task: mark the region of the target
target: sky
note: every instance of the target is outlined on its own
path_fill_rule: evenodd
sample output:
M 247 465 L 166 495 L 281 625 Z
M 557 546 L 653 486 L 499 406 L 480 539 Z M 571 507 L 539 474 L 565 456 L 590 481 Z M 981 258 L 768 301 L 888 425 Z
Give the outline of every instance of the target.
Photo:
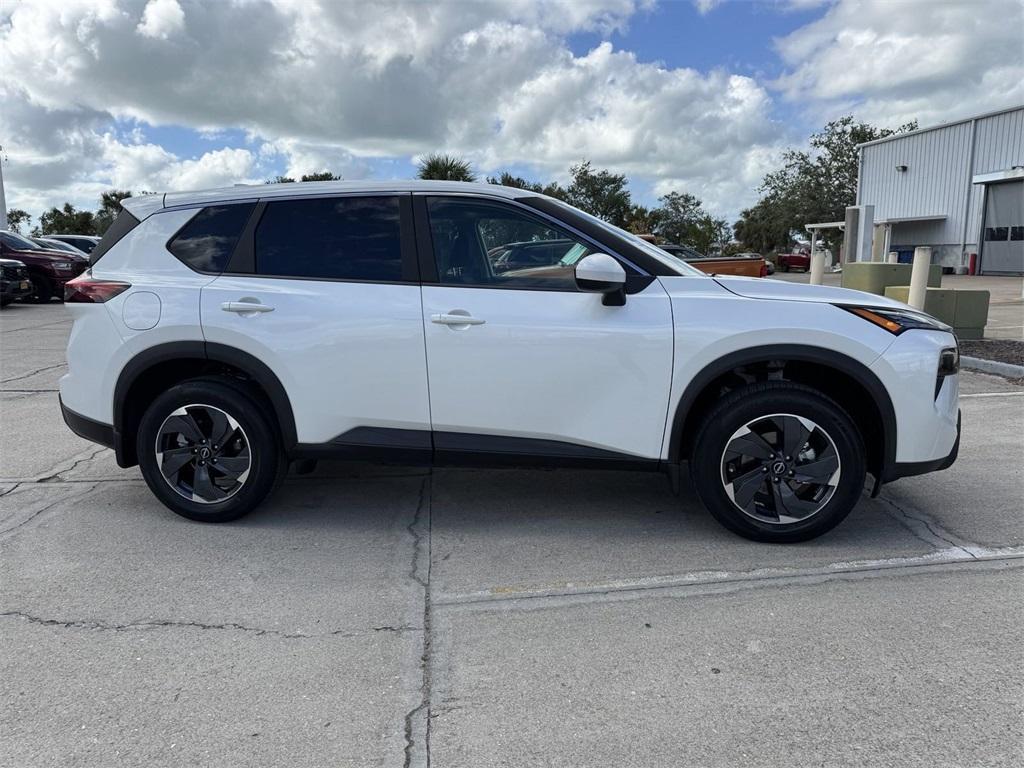
M 788 147 L 803 147 L 811 133 L 842 114 L 892 128 L 914 118 L 923 126 L 1024 103 L 1024 0 L 543 0 L 442 2 L 297 0 L 0 0 L 0 142 L 8 204 L 38 214 L 65 201 L 94 210 L 103 190 L 160 191 L 207 188 L 330 169 L 348 179 L 413 177 L 419 157 L 437 151 L 464 155 L 481 177 L 508 170 L 533 180 L 566 180 L 570 165 L 584 161 L 628 175 L 634 199 L 649 204 L 671 190 L 696 194 L 710 211 L 731 220 L 757 199 L 757 187 Z

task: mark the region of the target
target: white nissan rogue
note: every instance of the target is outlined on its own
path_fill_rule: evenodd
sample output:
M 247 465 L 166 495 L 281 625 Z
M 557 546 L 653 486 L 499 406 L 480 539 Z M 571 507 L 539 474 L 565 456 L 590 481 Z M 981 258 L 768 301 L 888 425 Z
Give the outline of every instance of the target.
M 170 509 L 193 520 L 217 522 L 240 518 L 268 496 L 294 461 L 305 471 L 321 456 L 407 463 L 560 466 L 661 470 L 677 482 L 684 463 L 700 500 L 721 523 L 742 536 L 764 541 L 805 541 L 833 528 L 855 507 L 870 472 L 876 494 L 884 481 L 949 467 L 959 444 L 958 346 L 950 327 L 895 301 L 847 290 L 757 279 L 709 277 L 636 237 L 558 201 L 529 191 L 490 185 L 418 182 L 284 184 L 132 197 L 92 255 L 90 270 L 67 284 L 66 303 L 74 318 L 60 390 L 64 419 L 75 433 L 114 449 L 120 467 L 138 465 L 152 492 Z

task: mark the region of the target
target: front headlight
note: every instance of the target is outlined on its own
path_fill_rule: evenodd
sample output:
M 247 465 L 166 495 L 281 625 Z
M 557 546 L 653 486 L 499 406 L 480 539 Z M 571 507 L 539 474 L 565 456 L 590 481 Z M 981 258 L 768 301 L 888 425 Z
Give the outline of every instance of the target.
M 52 265 L 55 270 L 60 271 L 70 271 L 73 269 L 73 265 L 68 262 L 54 262 Z
M 865 307 L 860 307 L 844 305 L 836 305 L 841 308 L 854 314 L 896 335 L 912 329 L 938 330 L 952 332 L 952 328 L 931 316 L 908 309 Z

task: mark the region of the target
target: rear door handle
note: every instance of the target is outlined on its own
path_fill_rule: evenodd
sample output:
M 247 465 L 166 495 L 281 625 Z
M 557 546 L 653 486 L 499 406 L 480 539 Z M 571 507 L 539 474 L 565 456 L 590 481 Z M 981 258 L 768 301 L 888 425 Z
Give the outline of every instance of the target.
M 249 301 L 243 300 L 241 301 L 230 301 L 221 303 L 221 309 L 224 311 L 242 314 L 257 313 L 264 313 L 274 311 L 274 307 L 265 305 L 256 301 Z
M 465 311 L 455 310 L 449 313 L 440 313 L 431 315 L 431 322 L 441 324 L 452 326 L 458 326 L 481 325 L 487 321 L 481 318 L 475 318 L 464 312 Z

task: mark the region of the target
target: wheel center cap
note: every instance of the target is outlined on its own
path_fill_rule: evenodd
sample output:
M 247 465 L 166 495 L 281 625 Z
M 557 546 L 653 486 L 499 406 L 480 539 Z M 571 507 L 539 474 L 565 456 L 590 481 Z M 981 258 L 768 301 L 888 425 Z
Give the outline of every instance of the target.
M 206 460 L 210 458 L 212 451 L 207 447 L 202 447 L 199 451 L 199 459 Z
M 787 468 L 786 463 L 780 460 L 778 460 L 773 463 L 772 468 L 772 472 L 777 475 L 784 474 Z

